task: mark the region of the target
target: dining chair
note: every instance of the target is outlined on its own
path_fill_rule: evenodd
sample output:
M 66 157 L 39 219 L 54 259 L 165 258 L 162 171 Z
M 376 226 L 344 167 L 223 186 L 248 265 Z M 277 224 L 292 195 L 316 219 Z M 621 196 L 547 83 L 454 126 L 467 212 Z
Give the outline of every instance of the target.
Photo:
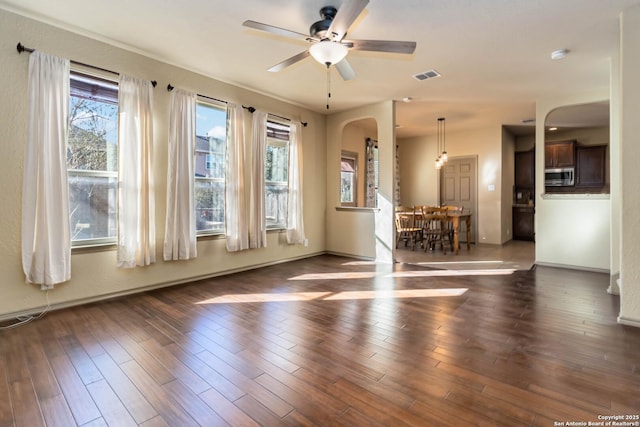
M 452 221 L 446 221 L 446 230 L 445 237 L 451 246 L 453 251 L 454 237 L 454 232 L 455 232 Z M 463 207 L 459 206 L 450 205 L 446 205 L 441 208 L 445 211 L 446 215 L 453 214 L 461 214 L 463 210 Z
M 409 212 L 396 212 L 395 215 L 396 237 L 396 249 L 402 240 L 407 247 L 407 243 L 414 250 L 417 242 L 422 242 L 423 238 L 423 230 L 422 226 L 416 227 L 415 223 L 416 219 L 416 214 L 413 210 Z M 420 218 L 423 215 L 419 214 Z
M 424 250 L 435 250 L 437 244 L 439 244 L 444 254 L 446 254 L 445 240 L 446 228 L 446 211 L 441 208 L 429 206 L 430 207 L 423 208 L 424 225 L 423 232 L 423 242 Z

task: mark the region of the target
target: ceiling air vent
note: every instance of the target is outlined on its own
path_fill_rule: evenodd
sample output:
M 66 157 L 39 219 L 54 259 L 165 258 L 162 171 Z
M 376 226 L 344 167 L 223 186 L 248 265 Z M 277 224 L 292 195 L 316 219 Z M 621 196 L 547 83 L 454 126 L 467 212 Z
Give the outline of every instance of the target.
M 426 80 L 432 78 L 438 77 L 441 75 L 434 69 L 425 72 L 419 73 L 414 75 L 413 77 L 417 80 L 421 81 Z

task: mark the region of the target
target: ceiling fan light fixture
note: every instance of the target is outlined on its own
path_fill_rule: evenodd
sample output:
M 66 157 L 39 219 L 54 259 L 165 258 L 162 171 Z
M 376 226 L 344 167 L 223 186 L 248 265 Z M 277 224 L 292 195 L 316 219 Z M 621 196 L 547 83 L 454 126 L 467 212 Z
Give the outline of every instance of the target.
M 324 65 L 330 65 L 337 64 L 345 58 L 348 52 L 348 47 L 338 42 L 328 40 L 324 40 L 314 44 L 309 48 L 309 52 L 315 60 Z
M 554 60 L 558 60 L 562 59 L 566 57 L 569 51 L 566 49 L 559 49 L 552 52 L 551 53 L 551 59 Z

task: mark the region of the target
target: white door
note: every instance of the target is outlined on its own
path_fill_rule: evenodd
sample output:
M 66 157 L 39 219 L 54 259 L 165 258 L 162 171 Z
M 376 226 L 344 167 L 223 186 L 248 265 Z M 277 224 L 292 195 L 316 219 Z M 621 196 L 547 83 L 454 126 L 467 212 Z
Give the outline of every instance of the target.
M 440 171 L 440 205 L 447 205 L 461 206 L 466 210 L 472 211 L 471 243 L 476 243 L 477 205 L 477 157 L 469 157 L 467 158 L 450 158 L 446 164 Z M 460 242 L 466 242 L 466 233 L 460 233 Z

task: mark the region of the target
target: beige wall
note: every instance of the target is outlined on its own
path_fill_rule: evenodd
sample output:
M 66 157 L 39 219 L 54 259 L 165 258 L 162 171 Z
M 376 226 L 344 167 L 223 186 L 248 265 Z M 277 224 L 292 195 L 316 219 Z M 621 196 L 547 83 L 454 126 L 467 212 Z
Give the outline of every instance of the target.
M 357 185 L 357 206 L 362 207 L 366 206 L 366 154 L 366 138 L 377 140 L 377 133 L 369 130 L 363 125 L 362 121 L 358 121 L 347 124 L 344 128 L 342 138 L 342 149 L 357 154 L 358 158 Z
M 438 186 L 438 173 L 434 166 L 435 160 L 438 156 L 436 148 L 437 144 L 435 136 L 425 136 L 412 138 L 398 139 L 398 148 L 400 179 L 400 191 L 401 205 L 407 206 L 418 205 L 429 205 L 434 206 L 439 205 Z
M 638 117 L 638 108 L 640 104 L 640 42 L 640 6 L 635 6 L 623 12 L 621 22 L 620 85 L 621 141 L 620 148 L 622 185 L 621 200 L 621 253 L 620 291 L 621 303 L 619 321 L 628 324 L 640 327 L 640 261 L 640 192 L 637 184 L 640 180 L 638 161 L 640 157 L 640 121 Z
M 393 213 L 394 197 L 395 149 L 395 105 L 392 100 L 330 115 L 327 120 L 327 184 L 326 201 L 327 223 L 327 251 L 357 257 L 390 262 L 393 258 L 394 247 L 393 243 L 394 235 Z M 379 192 L 377 209 L 340 209 L 339 186 L 340 173 L 339 162 L 342 143 L 343 130 L 348 124 L 363 119 L 374 119 L 377 124 L 377 135 L 379 154 Z
M 592 128 L 578 128 L 555 132 L 548 132 L 545 138 L 546 142 L 574 140 L 580 145 L 588 146 L 595 145 L 608 145 L 610 138 L 610 127 L 594 127 Z
M 323 116 L 277 100 L 160 62 L 152 59 L 10 13 L 0 10 L 0 40 L 4 40 L 4 48 L 0 50 L 3 77 L 0 81 L 1 152 L 0 159 L 0 194 L 4 207 L 0 212 L 3 236 L 0 242 L 0 274 L 1 280 L 0 318 L 43 307 L 46 296 L 36 288 L 25 284 L 20 255 L 21 201 L 25 133 L 26 127 L 28 54 L 19 55 L 13 47 L 19 42 L 42 51 L 142 78 L 159 81 L 154 92 L 154 177 L 156 184 L 156 224 L 157 264 L 148 267 L 129 270 L 116 268 L 116 253 L 114 249 L 72 254 L 72 280 L 49 291 L 49 299 L 54 306 L 77 303 L 112 295 L 134 292 L 149 287 L 175 283 L 235 270 L 311 255 L 325 251 L 326 155 L 326 120 Z M 164 231 L 167 155 L 167 122 L 169 95 L 166 89 L 167 83 L 206 95 L 259 108 L 279 115 L 309 122 L 303 130 L 304 221 L 309 247 L 283 244 L 284 234 L 276 232 L 268 233 L 268 248 L 232 253 L 226 252 L 224 239 L 199 240 L 198 245 L 198 258 L 190 261 L 163 262 L 161 253 Z M 246 113 L 247 135 L 251 135 L 250 114 Z

